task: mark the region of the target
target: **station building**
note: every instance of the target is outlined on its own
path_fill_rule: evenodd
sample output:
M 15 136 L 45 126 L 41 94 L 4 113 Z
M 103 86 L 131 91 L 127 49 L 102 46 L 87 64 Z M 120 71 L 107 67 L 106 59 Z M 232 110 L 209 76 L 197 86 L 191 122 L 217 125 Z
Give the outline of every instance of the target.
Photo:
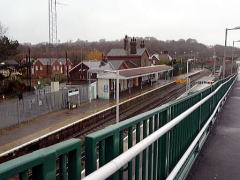
M 104 72 L 97 75 L 97 80 L 98 78 L 97 84 L 98 98 L 103 99 L 110 99 L 115 97 L 116 87 L 116 79 L 119 78 L 119 82 L 120 94 L 126 92 L 130 93 L 135 90 L 137 89 L 141 89 L 145 86 L 150 86 L 154 83 L 158 81 L 163 79 L 166 80 L 170 78 L 171 70 L 172 72 L 172 68 L 171 66 L 163 65 L 158 65 L 156 66 L 150 66 L 135 68 L 119 70 L 119 74 L 118 76 L 116 72 Z
M 97 80 L 97 74 L 104 72 L 102 71 L 111 70 L 118 70 L 131 68 L 136 66 L 130 62 L 125 60 L 109 60 L 105 59 L 103 60 L 93 60 L 85 61 L 81 62 L 69 71 L 70 78 L 71 82 L 73 82 L 78 83 L 76 82 L 82 83 L 80 82 L 85 83 L 92 82 Z
M 91 88 L 90 92 L 93 92 L 96 86 L 97 97 L 101 99 L 108 99 L 115 98 L 116 84 L 117 74 L 113 72 L 119 71 L 119 75 L 118 77 L 120 81 L 120 95 L 126 93 L 130 93 L 145 86 L 150 86 L 154 83 L 162 79 L 169 79 L 172 70 L 172 66 L 162 65 L 154 65 L 153 61 L 154 59 L 150 56 L 148 51 L 145 47 L 144 41 L 139 41 L 140 43 L 138 47 L 137 43 L 137 39 L 133 37 L 132 39 L 127 36 L 125 36 L 124 41 L 123 48 L 114 48 L 109 51 L 101 60 L 95 60 L 83 61 L 81 62 L 71 69 L 69 73 L 71 82 L 74 83 L 88 83 L 90 87 L 93 82 L 97 85 Z
M 129 68 L 149 66 L 153 64 L 148 51 L 145 47 L 144 41 L 140 41 L 140 45 L 138 48 L 136 38 L 130 38 L 126 35 L 124 39 L 124 46 L 123 48 L 115 49 L 111 49 L 107 54 L 105 57 L 106 59 L 114 61 L 115 60 L 124 60 L 130 64 L 133 65 Z M 130 40 L 130 44 L 129 42 Z

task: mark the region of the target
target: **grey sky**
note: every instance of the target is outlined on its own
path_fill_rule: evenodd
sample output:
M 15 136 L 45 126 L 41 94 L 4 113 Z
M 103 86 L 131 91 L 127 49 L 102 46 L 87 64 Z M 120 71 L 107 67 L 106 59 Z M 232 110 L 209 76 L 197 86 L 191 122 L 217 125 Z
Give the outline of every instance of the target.
M 58 0 L 69 5 L 65 6 L 58 6 L 58 37 L 61 42 L 69 40 L 74 41 L 78 39 L 93 41 L 101 39 L 112 40 L 123 38 L 125 34 L 132 36 L 153 36 L 162 40 L 177 40 L 181 38 L 194 38 L 203 43 L 210 45 L 224 43 L 224 29 L 237 26 L 240 26 L 240 13 L 239 9 L 240 5 L 240 0 Z M 8 27 L 8 34 L 11 38 L 19 40 L 21 42 L 28 42 L 35 43 L 48 41 L 48 0 L 0 0 L 0 20 L 4 25 Z M 229 44 L 234 40 L 240 40 L 240 30 L 229 33 Z

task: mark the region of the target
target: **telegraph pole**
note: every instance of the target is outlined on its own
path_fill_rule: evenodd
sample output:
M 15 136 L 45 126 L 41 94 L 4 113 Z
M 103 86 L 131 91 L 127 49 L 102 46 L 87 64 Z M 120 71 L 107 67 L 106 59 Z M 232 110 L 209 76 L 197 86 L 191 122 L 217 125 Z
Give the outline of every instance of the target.
M 68 58 L 67 51 L 65 51 L 66 56 L 66 60 L 67 72 L 67 81 L 69 84 L 69 71 Z
M 31 91 L 31 85 L 32 87 L 31 82 L 31 63 L 30 52 L 30 48 L 28 48 L 28 62 L 29 70 L 28 68 L 29 72 L 29 91 Z

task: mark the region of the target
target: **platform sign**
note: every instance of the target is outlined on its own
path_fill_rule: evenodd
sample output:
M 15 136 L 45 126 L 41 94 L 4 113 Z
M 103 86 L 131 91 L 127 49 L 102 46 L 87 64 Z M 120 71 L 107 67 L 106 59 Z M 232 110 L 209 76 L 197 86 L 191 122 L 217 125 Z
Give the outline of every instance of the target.
M 105 93 L 108 93 L 108 85 L 104 85 L 103 88 Z
M 69 97 L 74 95 L 78 95 L 79 93 L 79 89 L 70 89 L 72 90 L 68 90 L 68 95 Z
M 78 104 L 79 105 L 80 104 L 79 89 L 75 88 L 77 89 L 74 89 L 68 90 L 68 105 L 69 109 L 76 108 Z

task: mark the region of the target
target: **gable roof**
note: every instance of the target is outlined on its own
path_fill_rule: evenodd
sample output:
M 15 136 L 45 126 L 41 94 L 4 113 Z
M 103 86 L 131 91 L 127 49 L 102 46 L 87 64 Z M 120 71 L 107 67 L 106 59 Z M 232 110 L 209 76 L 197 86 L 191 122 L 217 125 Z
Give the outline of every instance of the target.
M 101 61 L 100 60 L 97 60 L 93 61 L 89 61 L 83 62 L 85 65 L 89 67 L 89 70 L 88 71 L 92 73 L 104 72 L 102 71 L 107 70 L 112 70 L 114 69 L 110 63 Z
M 88 71 L 91 73 L 95 73 L 102 72 L 105 70 L 114 70 L 114 68 L 112 64 L 107 62 L 105 62 L 98 60 L 92 60 L 88 61 L 84 61 L 79 63 L 75 66 L 68 72 L 70 72 L 77 68 L 78 67 L 82 64 L 86 65 L 89 69 Z
M 151 58 L 151 59 L 156 58 L 157 60 L 161 59 L 159 58 L 159 54 L 156 53 L 152 55 Z
M 38 60 L 44 65 L 53 65 L 54 62 L 57 61 L 61 64 L 64 65 L 66 64 L 66 59 L 64 58 L 37 58 L 35 62 L 34 63 Z M 68 57 L 68 61 L 71 62 L 69 58 Z
M 112 66 L 114 70 L 118 70 L 120 67 L 125 61 L 126 60 L 108 60 L 108 61 Z
M 55 60 L 59 61 L 61 63 L 63 64 L 61 65 L 65 65 L 66 63 L 66 58 L 59 58 Z M 72 65 L 72 63 L 69 58 L 67 59 Z
M 54 63 L 55 59 L 53 58 L 37 58 L 35 62 L 34 62 L 35 64 L 38 60 L 39 61 L 44 65 L 52 65 Z
M 146 48 L 137 48 L 137 50 L 136 54 L 130 54 L 130 52 L 124 49 L 112 49 L 108 52 L 107 56 L 142 56 L 145 51 L 147 51 Z M 148 52 L 147 53 L 149 56 Z

